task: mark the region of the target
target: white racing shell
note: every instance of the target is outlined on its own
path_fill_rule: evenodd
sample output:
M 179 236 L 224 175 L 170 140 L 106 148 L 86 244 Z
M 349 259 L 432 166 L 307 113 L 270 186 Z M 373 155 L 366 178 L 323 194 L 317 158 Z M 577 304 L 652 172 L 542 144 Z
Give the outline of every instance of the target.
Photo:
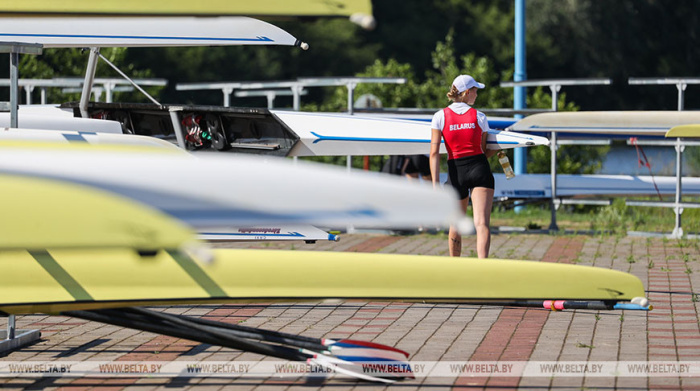
M 695 111 L 592 111 L 590 112 L 560 112 L 536 114 L 526 117 L 512 125 L 507 129 L 519 132 L 527 131 L 534 132 L 551 132 L 595 134 L 599 136 L 604 135 L 643 136 L 664 136 L 667 131 L 676 126 L 696 124 L 700 123 L 700 112 Z
M 247 17 L 92 17 L 0 17 L 0 42 L 40 43 L 45 48 L 94 47 L 147 47 L 257 45 L 298 45 L 297 39 L 285 31 L 271 24 Z
M 576 175 L 558 174 L 557 179 L 557 188 L 556 193 L 558 197 L 590 197 L 621 196 L 656 196 L 658 186 L 658 192 L 663 195 L 673 195 L 676 191 L 676 178 L 669 176 L 597 175 Z M 494 174 L 495 182 L 496 180 L 494 198 L 528 198 L 532 199 L 541 198 L 551 198 L 551 176 L 547 174 L 521 174 L 507 181 L 504 174 Z M 683 195 L 700 195 L 700 178 L 686 177 L 682 179 Z
M 408 155 L 429 153 L 431 133 L 430 125 L 422 122 L 389 118 L 367 117 L 359 115 L 281 111 L 271 111 L 299 137 L 300 141 L 290 152 L 290 156 L 332 156 L 355 155 Z M 494 150 L 550 144 L 547 138 L 520 133 L 491 130 L 487 139 L 487 148 Z M 444 145 L 441 145 L 441 153 L 446 153 Z
M 196 228 L 218 226 L 304 223 L 323 226 L 390 227 L 414 227 L 420 225 L 435 225 L 458 224 L 466 233 L 473 228 L 460 209 L 453 189 L 435 190 L 429 185 L 408 182 L 401 178 L 358 171 L 349 176 L 344 168 L 301 162 L 296 163 L 275 157 L 267 158 L 237 154 L 203 154 L 196 156 L 159 148 L 123 151 L 108 147 L 79 148 L 59 143 L 54 149 L 0 143 L 0 173 L 54 179 L 78 183 L 110 191 L 154 207 Z

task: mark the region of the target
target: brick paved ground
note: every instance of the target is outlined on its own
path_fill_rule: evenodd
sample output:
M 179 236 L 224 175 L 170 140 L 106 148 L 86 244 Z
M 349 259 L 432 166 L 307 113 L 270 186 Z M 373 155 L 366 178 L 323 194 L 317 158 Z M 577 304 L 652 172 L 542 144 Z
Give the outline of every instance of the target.
M 552 312 L 541 309 L 504 308 L 495 306 L 441 305 L 369 302 L 351 303 L 226 305 L 176 306 L 163 309 L 169 312 L 196 316 L 316 337 L 363 339 L 391 345 L 412 353 L 411 362 L 604 362 L 627 361 L 700 362 L 700 336 L 697 295 L 700 291 L 700 240 L 681 241 L 656 238 L 552 235 L 501 234 L 492 236 L 492 257 L 600 266 L 629 272 L 642 279 L 655 311 L 572 311 Z M 207 362 L 211 361 L 254 362 L 270 360 L 254 354 L 65 317 L 34 315 L 18 317 L 18 327 L 40 329 L 43 335 L 40 342 L 7 355 L 0 361 L 66 361 L 77 362 L 92 361 Z M 177 377 L 30 377 L 0 378 L 2 389 L 36 388 L 134 390 L 168 389 L 173 388 L 264 390 L 297 389 L 382 389 L 388 387 L 338 378 L 327 379 L 297 375 L 283 378 Z M 538 376 L 461 376 L 456 372 L 439 376 L 423 376 L 389 387 L 409 390 L 421 387 L 436 389 L 464 387 L 470 389 L 615 389 L 673 389 L 700 390 L 700 375 L 687 377 L 673 374 L 657 377 Z M 314 244 L 246 243 L 228 247 L 446 255 L 446 237 L 433 235 L 391 236 L 375 234 L 343 235 L 341 241 Z M 474 246 L 474 238 L 465 238 L 465 256 Z

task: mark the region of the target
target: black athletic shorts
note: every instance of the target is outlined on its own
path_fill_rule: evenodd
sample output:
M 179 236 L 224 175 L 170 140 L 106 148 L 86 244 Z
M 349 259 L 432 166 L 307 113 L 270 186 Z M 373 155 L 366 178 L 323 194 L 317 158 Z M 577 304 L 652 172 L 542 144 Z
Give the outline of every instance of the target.
M 406 167 L 405 173 L 407 174 L 418 173 L 422 176 L 429 176 L 431 175 L 429 163 L 429 158 L 424 155 L 411 155 L 406 157 L 409 161 Z
M 481 187 L 494 189 L 494 178 L 487 159 L 484 154 L 477 155 L 448 160 L 447 162 L 448 168 L 448 179 L 447 183 L 452 185 L 459 193 L 460 199 L 468 198 L 470 190 L 476 187 Z

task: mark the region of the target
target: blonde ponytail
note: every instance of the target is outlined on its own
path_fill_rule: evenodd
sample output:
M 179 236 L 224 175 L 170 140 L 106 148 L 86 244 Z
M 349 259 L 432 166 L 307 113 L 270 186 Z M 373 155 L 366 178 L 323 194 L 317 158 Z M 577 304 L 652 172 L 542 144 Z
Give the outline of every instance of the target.
M 451 101 L 456 102 L 461 101 L 461 100 L 463 96 L 467 91 L 465 91 L 461 93 L 459 93 L 458 88 L 453 85 L 452 85 L 450 90 L 446 95 Z

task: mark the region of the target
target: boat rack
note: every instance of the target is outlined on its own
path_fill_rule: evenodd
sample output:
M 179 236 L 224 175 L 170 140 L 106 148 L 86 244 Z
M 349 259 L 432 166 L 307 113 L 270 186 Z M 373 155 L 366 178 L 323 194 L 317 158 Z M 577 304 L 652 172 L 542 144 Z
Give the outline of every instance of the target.
M 40 79 L 18 79 L 18 86 L 25 91 L 25 104 L 29 105 L 33 104 L 33 93 L 35 89 L 39 88 L 40 92 L 40 104 L 47 104 L 46 90 L 49 88 L 61 88 L 63 93 L 72 93 L 81 92 L 80 87 L 82 87 L 84 80 L 81 78 L 62 77 L 64 78 Z M 93 96 L 98 102 L 104 91 L 105 95 L 105 100 L 108 104 L 113 101 L 113 92 L 128 91 L 132 91 L 131 83 L 119 78 L 94 78 Z M 167 86 L 167 79 L 133 79 L 133 81 L 142 86 Z M 0 79 L 0 87 L 6 87 L 10 86 L 10 80 L 6 79 Z
M 612 84 L 611 78 L 579 78 L 577 79 L 560 79 L 530 80 L 507 82 L 500 82 L 500 87 L 513 87 L 517 90 L 526 87 L 549 87 L 551 92 L 552 110 L 554 112 L 558 111 L 558 96 L 562 86 L 577 86 L 608 85 Z M 557 132 L 551 132 L 550 140 L 551 162 L 551 196 L 550 203 L 551 217 L 550 224 L 548 228 L 551 232 L 559 230 L 556 220 L 556 212 L 560 204 L 559 199 L 556 194 L 557 168 L 557 158 L 556 153 L 558 146 L 562 144 L 557 139 Z M 523 174 L 526 160 L 524 151 L 515 151 L 514 162 L 516 169 L 516 174 Z
M 675 223 L 674 228 L 670 235 L 673 238 L 681 238 L 684 234 L 681 223 L 681 216 L 684 208 L 700 208 L 700 204 L 694 203 L 681 203 L 682 191 L 682 154 L 686 146 L 700 146 L 700 142 L 683 138 L 676 138 L 676 141 L 650 141 L 638 140 L 636 144 L 645 145 L 660 145 L 673 146 L 676 151 L 676 193 L 674 202 L 659 202 L 627 201 L 626 204 L 632 206 L 660 207 L 673 208 L 675 215 Z M 684 111 L 684 94 L 686 89 L 689 84 L 700 84 L 700 78 L 638 78 L 630 77 L 627 84 L 634 85 L 675 85 L 678 91 L 678 102 L 677 107 L 678 111 Z
M 648 140 L 638 140 L 637 145 L 660 145 L 673 146 L 676 150 L 676 194 L 674 202 L 658 202 L 626 201 L 627 205 L 634 206 L 660 207 L 673 208 L 676 216 L 675 226 L 669 236 L 677 239 L 684 235 L 681 224 L 681 215 L 684 208 L 693 208 L 700 207 L 700 204 L 688 203 L 681 203 L 682 189 L 681 179 L 682 175 L 682 154 L 685 146 L 699 146 L 700 142 L 685 138 L 678 138 L 674 141 Z M 592 78 L 590 79 L 561 79 L 533 80 L 510 82 L 502 82 L 499 86 L 516 88 L 529 87 L 549 87 L 552 94 L 552 111 L 557 112 L 558 93 L 562 86 L 579 86 L 608 85 L 612 84 L 611 79 L 601 78 Z M 627 80 L 629 85 L 675 85 L 678 91 L 678 111 L 684 111 L 684 93 L 689 84 L 700 84 L 700 78 L 637 78 L 631 77 Z M 559 229 L 556 223 L 556 210 L 561 202 L 556 194 L 556 149 L 563 143 L 557 139 L 557 132 L 552 130 L 550 139 L 551 159 L 552 192 L 550 201 L 552 214 L 549 229 L 555 231 Z M 609 140 L 591 140 L 587 142 L 577 142 L 578 145 L 597 145 L 609 143 Z M 524 155 L 515 155 L 516 167 L 524 167 Z
M 248 82 L 227 82 L 205 83 L 181 83 L 176 85 L 176 90 L 180 91 L 203 90 L 221 90 L 224 98 L 223 103 L 224 107 L 230 107 L 230 94 L 237 90 L 251 91 L 247 94 L 236 93 L 237 96 L 255 96 L 252 91 L 256 91 L 260 94 L 268 97 L 268 108 L 272 108 L 271 103 L 276 95 L 290 95 L 285 90 L 289 89 L 293 98 L 293 110 L 298 111 L 300 107 L 300 96 L 304 94 L 305 88 L 312 87 L 345 86 L 348 92 L 348 113 L 353 115 L 354 105 L 354 90 L 358 84 L 368 83 L 379 84 L 406 84 L 406 78 L 372 77 L 321 77 L 317 78 L 300 78 L 290 81 Z
M 89 102 L 85 108 L 89 117 L 121 122 L 124 133 L 155 137 L 175 142 L 184 150 L 211 150 L 286 156 L 300 138 L 267 109 L 206 106 L 172 105 L 158 105 L 150 103 L 113 103 Z M 80 116 L 80 107 L 78 101 L 61 104 L 61 108 L 74 110 L 74 116 Z
M 675 218 L 675 223 L 674 228 L 670 235 L 673 238 L 681 238 L 684 234 L 681 222 L 681 216 L 685 208 L 700 208 L 700 203 L 686 203 L 682 202 L 682 154 L 686 146 L 700 146 L 700 141 L 695 141 L 691 139 L 679 138 L 675 140 L 660 140 L 656 141 L 646 140 L 638 140 L 634 142 L 639 145 L 660 146 L 671 146 L 675 148 L 676 152 L 676 190 L 674 202 L 652 201 L 634 201 L 626 200 L 626 205 L 631 206 L 672 208 L 674 210 Z M 627 144 L 631 146 L 632 142 L 628 140 Z
M 9 53 L 10 61 L 10 78 L 8 84 L 10 88 L 10 102 L 4 102 L 3 109 L 7 108 L 10 113 L 10 127 L 16 128 L 18 124 L 19 90 L 19 54 L 26 54 L 37 55 L 41 54 L 43 50 L 43 46 L 39 44 L 19 43 L 5 43 L 0 45 L 0 53 Z M 16 320 L 14 315 L 8 315 L 7 330 L 4 334 L 0 332 L 0 353 L 11 350 L 30 344 L 39 339 L 41 334 L 38 330 L 16 330 Z

